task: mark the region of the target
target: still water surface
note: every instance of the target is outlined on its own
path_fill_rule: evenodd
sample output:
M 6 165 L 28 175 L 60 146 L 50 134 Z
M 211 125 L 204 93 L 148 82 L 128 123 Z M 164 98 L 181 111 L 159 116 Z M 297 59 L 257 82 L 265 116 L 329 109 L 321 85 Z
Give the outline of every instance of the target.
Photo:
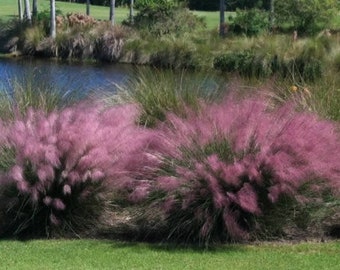
M 111 92 L 115 92 L 118 86 L 122 85 L 128 81 L 137 77 L 144 71 L 151 76 L 156 73 L 149 67 L 136 67 L 132 65 L 96 63 L 86 63 L 64 62 L 51 60 L 31 58 L 9 59 L 4 59 L 0 58 L 0 91 L 3 89 L 12 89 L 13 85 L 13 81 L 17 80 L 22 84 L 27 81 L 30 82 L 30 76 L 34 78 L 34 81 L 38 81 L 38 86 L 51 85 L 63 93 L 75 91 L 79 94 L 85 95 L 89 92 L 96 92 L 100 91 Z M 192 86 L 188 89 L 201 88 L 208 92 L 220 88 L 225 88 L 227 80 L 216 74 L 205 74 L 193 72 L 181 72 L 173 74 L 170 78 L 181 83 L 185 81 Z M 161 73 L 167 74 L 167 71 L 158 71 Z M 156 80 L 163 77 L 158 78 L 155 76 Z
M 19 80 L 24 77 L 33 76 L 38 80 L 42 80 L 44 84 L 49 83 L 58 87 L 58 89 L 69 91 L 76 90 L 84 93 L 100 89 L 104 91 L 115 91 L 115 84 L 120 85 L 136 74 L 136 69 L 131 65 L 126 65 L 118 64 L 112 65 L 100 63 L 88 64 L 71 63 L 39 59 L 0 59 L 0 89 L 4 87 L 10 87 L 13 80 Z

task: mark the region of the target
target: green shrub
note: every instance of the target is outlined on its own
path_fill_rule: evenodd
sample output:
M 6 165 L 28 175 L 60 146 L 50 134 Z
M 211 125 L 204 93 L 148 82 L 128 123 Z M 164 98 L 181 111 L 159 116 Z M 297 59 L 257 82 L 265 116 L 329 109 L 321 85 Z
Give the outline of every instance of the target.
M 247 10 L 236 10 L 236 16 L 230 17 L 230 21 L 229 31 L 238 34 L 244 34 L 248 36 L 252 36 L 257 35 L 264 32 L 268 30 L 270 25 L 267 12 L 257 9 L 251 9 Z
M 152 54 L 150 58 L 150 64 L 155 67 L 160 68 L 183 69 L 199 69 L 199 64 L 195 57 L 195 51 L 191 45 L 181 40 L 175 40 L 173 41 L 161 43 L 160 50 Z
M 238 71 L 240 66 L 244 66 L 246 62 L 251 63 L 254 57 L 252 53 L 248 51 L 244 51 L 242 52 L 233 52 L 225 54 L 218 56 L 214 59 L 214 68 L 223 71 L 230 72 L 234 72 Z
M 48 35 L 50 31 L 50 10 L 48 9 L 44 9 L 46 10 L 39 11 L 35 19 L 34 24 L 38 24 L 42 26 L 44 30 L 46 35 Z M 56 16 L 62 16 L 62 12 L 60 9 L 56 9 Z
M 170 34 L 174 34 L 179 35 L 185 32 L 191 32 L 197 28 L 201 28 L 205 26 L 203 19 L 196 16 L 192 13 L 187 10 L 176 6 L 173 1 L 165 0 L 160 1 L 142 1 L 136 6 L 140 9 L 136 16 L 135 14 L 133 26 L 140 30 L 145 30 L 145 34 L 149 33 L 155 36 L 160 36 Z M 127 24 L 129 22 L 124 22 Z
M 251 78 L 252 77 L 256 77 L 256 78 L 268 76 L 272 74 L 272 68 L 273 60 L 269 58 L 265 55 L 260 54 L 256 54 L 255 52 L 248 50 L 238 52 L 231 52 L 215 57 L 213 64 L 214 64 L 214 68 L 223 72 L 237 73 L 243 76 Z

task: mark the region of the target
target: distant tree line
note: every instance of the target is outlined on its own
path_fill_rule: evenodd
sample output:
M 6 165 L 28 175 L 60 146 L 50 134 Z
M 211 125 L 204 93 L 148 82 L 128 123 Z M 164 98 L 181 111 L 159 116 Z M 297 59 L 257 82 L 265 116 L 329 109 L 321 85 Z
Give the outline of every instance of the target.
M 246 9 L 257 8 L 269 10 L 270 4 L 270 0 L 226 0 L 225 3 L 226 10 Z M 174 2 L 179 2 L 183 3 L 190 9 L 194 10 L 211 11 L 215 11 L 219 10 L 220 1 L 218 0 L 174 0 Z M 111 0 L 90 0 L 91 4 L 94 5 L 109 6 Z M 129 5 L 130 0 L 116 0 L 115 6 Z M 59 0 L 66 2 L 85 3 L 87 0 Z M 135 0 L 136 4 L 139 0 Z
M 110 0 L 90 0 L 90 3 L 93 5 L 105 6 L 109 6 L 110 4 Z M 116 0 L 115 2 L 115 6 L 128 5 L 130 2 L 130 0 Z M 61 1 L 65 2 L 82 3 L 86 3 L 86 0 L 58 0 Z
M 270 6 L 270 0 L 226 0 L 225 3 L 226 10 L 233 11 L 237 9 L 248 9 L 255 8 L 266 9 L 268 10 Z M 187 2 L 188 7 L 193 10 L 211 11 L 215 11 L 219 10 L 219 0 L 208 1 L 204 0 L 183 0 L 183 2 Z

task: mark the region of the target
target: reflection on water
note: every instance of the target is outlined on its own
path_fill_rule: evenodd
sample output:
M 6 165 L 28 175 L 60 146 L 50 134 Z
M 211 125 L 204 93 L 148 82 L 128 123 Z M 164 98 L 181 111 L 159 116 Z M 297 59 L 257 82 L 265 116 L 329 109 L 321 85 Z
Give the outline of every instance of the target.
M 156 71 L 149 67 L 136 67 L 132 65 L 117 64 L 89 63 L 64 62 L 42 59 L 29 58 L 11 59 L 4 59 L 0 58 L 0 89 L 12 89 L 13 80 L 17 80 L 20 82 L 29 82 L 30 76 L 41 86 L 48 85 L 54 86 L 53 88 L 57 89 L 63 93 L 68 93 L 75 91 L 79 94 L 86 94 L 93 91 L 115 92 L 118 86 L 140 77 L 145 77 L 150 78 L 158 84 L 162 80 L 169 80 L 173 81 L 176 88 L 187 87 L 187 82 L 192 87 L 202 87 L 209 92 L 220 87 L 225 88 L 226 79 L 216 75 L 198 73 L 181 71 L 176 73 L 169 71 Z
M 11 81 L 18 80 L 23 77 L 32 76 L 39 81 L 41 80 L 45 84 L 49 83 L 56 86 L 62 91 L 71 91 L 76 90 L 85 93 L 99 89 L 105 91 L 115 91 L 115 84 L 119 85 L 134 75 L 134 67 L 130 65 L 111 65 L 99 63 L 89 64 L 69 63 L 57 61 L 48 61 L 41 59 L 0 59 L 0 88 L 11 86 Z

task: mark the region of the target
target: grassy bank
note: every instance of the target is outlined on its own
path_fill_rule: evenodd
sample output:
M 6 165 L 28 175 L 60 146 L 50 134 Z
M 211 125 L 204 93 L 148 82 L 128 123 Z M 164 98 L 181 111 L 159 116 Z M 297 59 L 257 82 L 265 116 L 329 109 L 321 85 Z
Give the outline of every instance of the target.
M 1 264 L 0 269 L 99 269 L 161 269 L 165 270 L 170 269 L 250 269 L 254 270 L 277 269 L 329 269 L 338 269 L 340 259 L 338 255 L 340 248 L 340 242 L 320 243 L 282 244 L 244 245 L 234 245 L 217 248 L 213 250 L 201 250 L 177 248 L 173 248 L 162 245 L 154 245 L 92 240 L 78 240 L 72 241 L 66 240 L 32 241 L 26 242 L 4 241 L 0 242 L 1 255 L 0 253 Z

